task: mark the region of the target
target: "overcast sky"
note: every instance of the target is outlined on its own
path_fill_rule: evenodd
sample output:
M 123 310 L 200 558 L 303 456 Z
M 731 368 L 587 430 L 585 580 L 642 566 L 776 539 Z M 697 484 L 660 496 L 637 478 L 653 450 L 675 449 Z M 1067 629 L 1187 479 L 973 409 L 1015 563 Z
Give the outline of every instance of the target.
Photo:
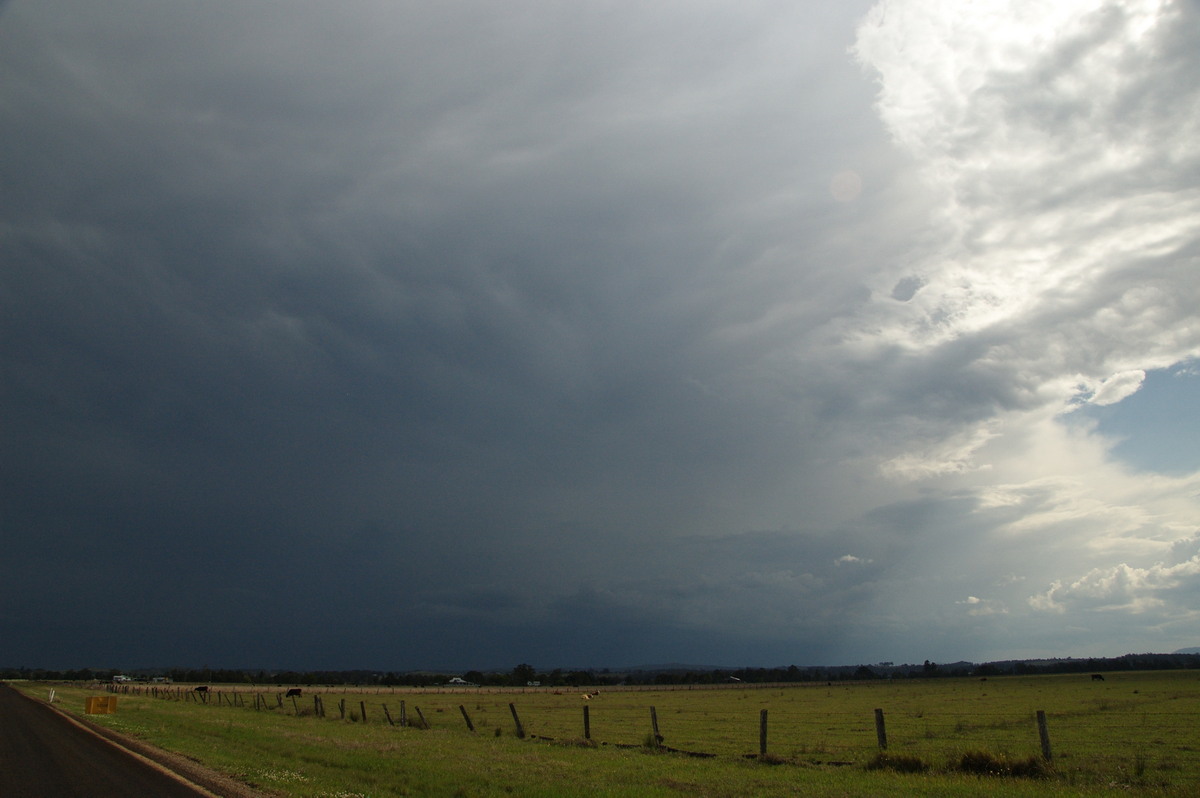
M 0 7 L 0 655 L 3 666 L 373 668 L 608 667 L 667 662 L 721 665 L 843 664 L 1171 651 L 1200 644 L 1200 10 L 1198 0 L 990 0 L 553 2 L 14 0 Z

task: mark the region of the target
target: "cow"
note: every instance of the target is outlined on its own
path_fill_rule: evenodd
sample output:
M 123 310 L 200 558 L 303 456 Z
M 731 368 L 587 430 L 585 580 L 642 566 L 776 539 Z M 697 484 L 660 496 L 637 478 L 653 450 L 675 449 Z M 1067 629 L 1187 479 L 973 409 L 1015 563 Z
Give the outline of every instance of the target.
M 1105 677 L 1101 674 L 1097 673 L 1093 673 L 1090 677 L 1092 681 L 1104 681 Z
M 302 694 L 302 689 L 298 687 L 294 687 L 287 690 L 285 697 L 300 697 Z
M 209 687 L 206 685 L 202 686 L 197 686 L 194 688 L 194 692 L 201 693 L 206 693 L 209 691 Z

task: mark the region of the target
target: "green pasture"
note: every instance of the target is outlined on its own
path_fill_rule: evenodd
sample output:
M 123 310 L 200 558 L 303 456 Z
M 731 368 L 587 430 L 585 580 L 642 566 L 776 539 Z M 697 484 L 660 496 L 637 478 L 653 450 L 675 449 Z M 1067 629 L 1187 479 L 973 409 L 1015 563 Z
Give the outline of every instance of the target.
M 1099 795 L 1192 796 L 1200 793 L 1200 673 L 1193 671 L 1105 674 L 1105 681 L 1092 681 L 1087 675 L 881 681 L 848 684 L 657 690 L 606 689 L 586 700 L 583 690 L 456 690 L 305 688 L 300 699 L 282 699 L 279 687 L 213 686 L 205 703 L 185 687 L 135 687 L 119 695 L 117 713 L 88 718 L 233 775 L 268 795 L 317 797 L 564 795 L 641 796 L 1088 796 Z M 17 682 L 16 687 L 43 701 L 54 688 L 58 707 L 82 716 L 85 699 L 105 687 Z M 1040 776 L 1003 776 L 955 770 L 966 754 L 981 760 L 989 763 L 1037 763 Z M 1036 711 L 1045 711 L 1053 760 L 1043 768 Z M 874 710 L 882 709 L 889 748 L 881 760 Z M 767 756 L 760 756 L 762 710 L 767 710 Z M 526 736 L 519 740 L 510 704 L 514 706 Z M 316 715 L 315 694 L 321 697 L 326 717 Z M 652 707 L 661 740 L 653 737 Z M 591 737 L 584 737 L 584 707 Z M 399 726 L 402 708 L 410 726 Z M 422 715 L 430 728 L 417 728 Z

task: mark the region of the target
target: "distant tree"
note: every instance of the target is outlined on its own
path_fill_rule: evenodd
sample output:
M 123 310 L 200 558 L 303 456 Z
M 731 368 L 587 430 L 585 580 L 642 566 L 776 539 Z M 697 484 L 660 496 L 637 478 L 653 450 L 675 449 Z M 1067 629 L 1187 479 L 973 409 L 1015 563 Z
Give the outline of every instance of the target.
M 566 675 L 565 680 L 566 684 L 577 687 L 582 686 L 596 684 L 596 680 L 590 672 L 584 671 L 572 671 Z
M 536 680 L 536 672 L 534 668 L 528 664 L 523 663 L 513 668 L 512 675 L 512 683 L 517 686 L 523 686 L 531 682 Z

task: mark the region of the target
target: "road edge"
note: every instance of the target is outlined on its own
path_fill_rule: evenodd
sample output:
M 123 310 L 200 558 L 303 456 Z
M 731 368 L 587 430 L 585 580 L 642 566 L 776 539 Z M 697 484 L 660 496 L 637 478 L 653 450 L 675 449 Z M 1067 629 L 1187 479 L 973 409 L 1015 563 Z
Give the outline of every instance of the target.
M 102 739 L 163 772 L 217 798 L 267 798 L 275 794 L 254 788 L 228 775 L 207 767 L 183 755 L 160 748 L 149 743 L 93 722 L 50 703 L 17 690 L 16 692 L 29 700 L 53 710 L 61 717 L 87 732 Z

